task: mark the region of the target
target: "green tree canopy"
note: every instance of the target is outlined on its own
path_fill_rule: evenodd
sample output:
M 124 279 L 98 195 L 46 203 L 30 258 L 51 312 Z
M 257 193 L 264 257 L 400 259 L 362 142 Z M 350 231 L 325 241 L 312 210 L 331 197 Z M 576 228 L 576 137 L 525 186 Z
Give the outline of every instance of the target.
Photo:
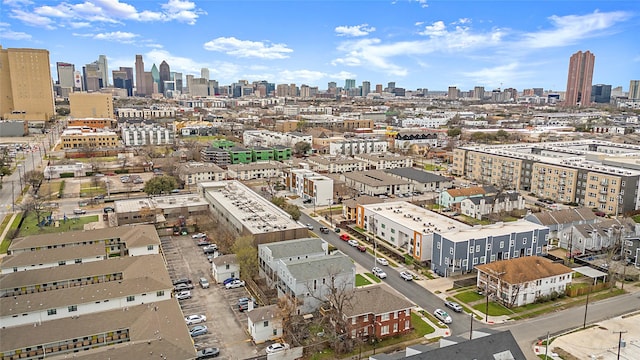
M 460 128 L 449 128 L 447 131 L 447 136 L 451 137 L 455 137 L 461 135 L 462 131 Z
M 298 154 L 304 154 L 308 153 L 311 149 L 311 145 L 307 142 L 303 141 L 300 141 L 294 145 L 294 151 Z
M 171 176 L 164 175 L 160 176 L 154 177 L 146 182 L 143 191 L 149 195 L 157 195 L 165 193 L 166 194 L 170 192 L 177 187 L 177 182 L 175 178 Z
M 257 276 L 259 266 L 257 249 L 254 243 L 254 238 L 251 236 L 243 236 L 237 238 L 232 246 L 232 250 L 235 255 L 240 268 L 240 273 L 244 279 L 251 279 Z

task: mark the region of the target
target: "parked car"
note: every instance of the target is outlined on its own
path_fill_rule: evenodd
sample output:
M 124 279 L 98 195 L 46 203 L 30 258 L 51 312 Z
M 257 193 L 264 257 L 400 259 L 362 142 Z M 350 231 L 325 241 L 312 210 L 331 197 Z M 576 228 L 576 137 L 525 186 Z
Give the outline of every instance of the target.
M 241 280 L 235 280 L 231 282 L 226 284 L 225 286 L 227 289 L 231 289 L 245 286 L 245 282 Z
M 446 306 L 456 312 L 462 312 L 463 310 L 462 306 L 457 303 L 457 302 L 450 301 L 446 301 L 444 302 L 445 306 Z
M 204 233 L 198 233 L 193 235 L 192 234 L 192 239 L 198 239 L 205 238 L 208 236 Z
M 413 279 L 413 275 L 410 273 L 406 271 L 401 271 L 400 274 L 401 278 L 407 281 L 412 281 Z
M 340 235 L 340 239 L 344 241 L 346 241 L 350 240 L 350 236 L 347 234 L 344 233 Z
M 348 244 L 353 247 L 355 247 L 359 245 L 358 241 L 353 239 L 352 239 L 348 241 Z
M 306 224 L 306 227 L 309 229 L 307 230 L 312 230 L 315 228 L 310 224 Z
M 76 215 L 86 214 L 86 210 L 77 208 L 78 209 L 74 209 L 73 212 Z
M 231 277 L 229 278 L 228 278 L 223 281 L 223 285 L 227 285 L 227 284 L 236 280 L 238 280 L 237 278 Z
M 208 333 L 208 329 L 206 325 L 199 325 L 194 327 L 189 330 L 191 337 L 194 337 L 204 335 Z
M 204 289 L 209 288 L 210 285 L 207 279 L 203 277 L 199 279 L 199 283 L 202 288 Z
M 112 207 L 105 207 L 104 206 L 103 211 L 105 214 L 111 212 L 115 212 L 115 209 Z
M 434 316 L 441 321 L 446 324 L 448 324 L 452 323 L 452 319 L 450 315 L 445 311 L 441 309 L 436 309 L 434 312 Z
M 320 227 L 319 229 L 321 233 L 327 234 L 329 233 L 329 229 L 326 227 Z
M 190 279 L 186 278 L 180 278 L 173 281 L 173 283 L 174 286 L 181 284 L 190 284 L 193 282 Z
M 387 277 L 387 275 L 382 269 L 378 267 L 374 267 L 372 270 L 372 273 L 378 277 L 378 278 L 383 279 Z
M 356 248 L 360 251 L 362 252 L 366 252 L 366 246 L 362 245 L 358 245 Z
M 187 326 L 198 324 L 206 321 L 207 319 L 205 315 L 196 314 L 194 315 L 190 315 L 184 318 Z
M 341 231 L 341 229 L 337 227 L 333 230 L 337 233 L 340 233 Z
M 283 351 L 289 348 L 289 345 L 285 343 L 276 343 L 269 345 L 266 349 L 266 353 L 269 354 L 275 353 L 278 352 Z
M 219 356 L 220 352 L 219 348 L 213 347 L 209 347 L 197 351 L 196 354 L 196 358 L 197 360 L 204 359 L 214 358 Z
M 178 292 L 186 290 L 191 290 L 194 288 L 193 284 L 188 284 L 190 283 L 184 284 L 186 283 L 182 283 L 175 286 L 174 289 L 175 292 Z
M 200 239 L 199 239 L 197 243 L 198 246 L 206 246 L 211 245 L 211 243 L 208 239 L 204 238 Z
M 313 201 L 313 199 L 309 198 L 310 199 L 305 199 L 303 200 L 303 204 L 311 204 Z
M 176 294 L 175 297 L 177 300 L 181 300 L 190 299 L 192 296 L 191 291 L 187 291 L 182 291 Z
M 238 305 L 238 309 L 240 312 L 247 311 L 249 307 L 249 302 L 245 302 L 243 303 L 239 303 Z M 253 302 L 253 307 L 254 309 L 260 306 L 254 301 Z
M 377 259 L 376 257 L 376 262 L 381 265 L 384 266 L 388 266 L 388 261 L 384 258 L 378 257 Z
M 217 250 L 217 245 L 215 244 L 209 244 L 211 245 L 204 246 L 203 249 L 204 254 L 212 254 L 216 252 Z

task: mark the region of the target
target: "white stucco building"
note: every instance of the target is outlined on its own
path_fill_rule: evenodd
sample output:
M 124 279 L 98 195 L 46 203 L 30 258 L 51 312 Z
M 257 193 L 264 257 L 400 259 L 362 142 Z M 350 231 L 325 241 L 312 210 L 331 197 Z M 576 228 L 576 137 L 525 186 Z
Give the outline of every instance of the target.
M 351 139 L 342 141 L 332 142 L 329 145 L 329 151 L 330 155 L 354 155 L 359 154 L 382 153 L 386 152 L 388 149 L 388 142 L 383 139 Z
M 121 136 L 126 147 L 127 146 L 161 145 L 174 144 L 175 133 L 172 126 L 169 128 L 163 127 L 156 125 L 151 126 L 129 126 L 121 128 Z
M 236 258 L 236 254 L 228 254 L 214 258 L 212 262 L 212 275 L 214 279 L 217 283 L 221 283 L 225 280 L 229 278 L 240 278 L 240 268 Z
M 282 319 L 281 312 L 277 304 L 255 308 L 247 313 L 248 331 L 252 338 L 255 344 L 260 344 L 269 341 L 276 340 L 282 337 L 283 333 Z
M 313 258 L 327 255 L 328 245 L 325 241 L 319 238 L 303 238 L 258 245 L 258 254 L 260 274 L 267 280 L 267 284 L 274 287 L 278 279 L 279 268 L 283 262 Z
M 304 199 L 311 199 L 316 206 L 322 206 L 331 205 L 333 202 L 333 179 L 306 169 L 292 169 L 289 171 L 285 171 L 285 185 L 289 191 L 293 192 Z

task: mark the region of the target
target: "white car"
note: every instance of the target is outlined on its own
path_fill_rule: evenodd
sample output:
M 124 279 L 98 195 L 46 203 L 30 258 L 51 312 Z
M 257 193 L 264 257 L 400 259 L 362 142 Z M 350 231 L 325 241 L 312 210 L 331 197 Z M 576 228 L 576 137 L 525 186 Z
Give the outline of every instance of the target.
M 348 244 L 353 247 L 359 246 L 357 245 L 359 244 L 357 240 L 351 239 L 352 240 L 348 240 Z
M 205 238 L 208 236 L 204 233 L 198 233 L 193 235 L 192 234 L 192 239 L 198 239 Z
M 278 352 L 283 351 L 289 348 L 289 345 L 285 343 L 276 343 L 269 345 L 266 349 L 266 353 L 269 354 Z
M 245 286 L 245 282 L 241 280 L 233 280 L 225 285 L 226 288 L 229 289 L 237 288 Z
M 401 271 L 400 274 L 401 278 L 407 281 L 412 281 L 413 279 L 413 275 L 410 273 L 406 271 Z
M 450 315 L 445 311 L 441 309 L 436 309 L 434 312 L 434 316 L 444 323 L 446 324 L 450 324 L 452 323 L 452 319 Z
M 176 293 L 175 298 L 179 300 L 183 300 L 192 298 L 191 291 L 186 290 L 188 291 L 182 291 L 178 293 Z
M 378 267 L 374 267 L 372 270 L 372 273 L 378 277 L 378 278 L 383 279 L 387 277 L 387 275 L 382 269 Z
M 206 322 L 206 318 L 207 319 L 205 315 L 201 315 L 197 314 L 198 315 L 190 315 L 184 318 L 187 326 L 194 325 L 199 323 Z
M 381 265 L 384 266 L 388 266 L 389 263 L 388 262 L 385 258 L 378 257 L 377 259 L 376 257 L 376 262 Z

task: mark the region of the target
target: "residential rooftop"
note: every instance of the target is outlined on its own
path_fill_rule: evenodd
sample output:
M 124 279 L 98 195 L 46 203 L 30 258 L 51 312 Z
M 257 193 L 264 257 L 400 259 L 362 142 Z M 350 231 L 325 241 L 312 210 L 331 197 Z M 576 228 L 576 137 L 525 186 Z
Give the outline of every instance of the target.
M 572 269 L 564 265 L 539 256 L 526 256 L 507 260 L 502 260 L 475 266 L 479 270 L 494 276 L 500 274 L 500 280 L 510 284 L 517 284 L 524 283 L 546 278 L 572 273 Z
M 263 161 L 259 162 L 255 162 L 244 164 L 245 163 L 233 164 L 227 166 L 228 170 L 232 170 L 236 172 L 246 170 L 257 170 L 278 169 L 282 169 L 288 166 L 276 161 Z
M 385 172 L 421 183 L 446 182 L 451 180 L 443 176 L 433 173 L 413 168 L 414 167 L 403 167 L 405 168 L 386 169 Z
M 272 259 L 283 259 L 296 257 L 306 255 L 312 253 L 326 252 L 326 244 L 321 238 L 306 238 L 302 239 L 297 239 L 259 245 L 259 248 L 266 248 L 271 250 Z
M 343 313 L 348 317 L 357 316 L 367 314 L 383 314 L 412 308 L 414 304 L 402 297 L 394 293 L 384 283 L 372 286 L 362 287 L 353 290 L 353 296 L 350 302 L 343 307 Z
M 207 202 L 197 194 L 186 194 L 182 195 L 176 195 L 160 196 L 148 198 L 132 199 L 118 200 L 114 202 L 115 213 L 123 213 L 138 212 L 145 208 L 152 209 L 165 209 L 200 206 L 208 206 Z
M 299 283 L 303 283 L 309 280 L 318 278 L 324 275 L 338 274 L 353 270 L 355 274 L 355 265 L 349 257 L 341 253 L 333 255 L 328 255 L 299 260 L 287 261 L 282 260 L 292 277 Z
M 19 267 L 52 263 L 56 263 L 61 260 L 69 260 L 87 258 L 104 258 L 107 254 L 104 244 L 95 243 L 79 246 L 74 246 L 36 251 L 20 252 L 14 255 L 9 255 L 0 259 L 0 268 L 5 269 L 9 269 L 15 267 Z
M 366 171 L 358 171 L 341 174 L 346 178 L 369 186 L 376 187 L 395 185 L 404 185 L 410 183 L 406 180 L 400 179 L 387 173 L 382 170 L 370 170 Z

